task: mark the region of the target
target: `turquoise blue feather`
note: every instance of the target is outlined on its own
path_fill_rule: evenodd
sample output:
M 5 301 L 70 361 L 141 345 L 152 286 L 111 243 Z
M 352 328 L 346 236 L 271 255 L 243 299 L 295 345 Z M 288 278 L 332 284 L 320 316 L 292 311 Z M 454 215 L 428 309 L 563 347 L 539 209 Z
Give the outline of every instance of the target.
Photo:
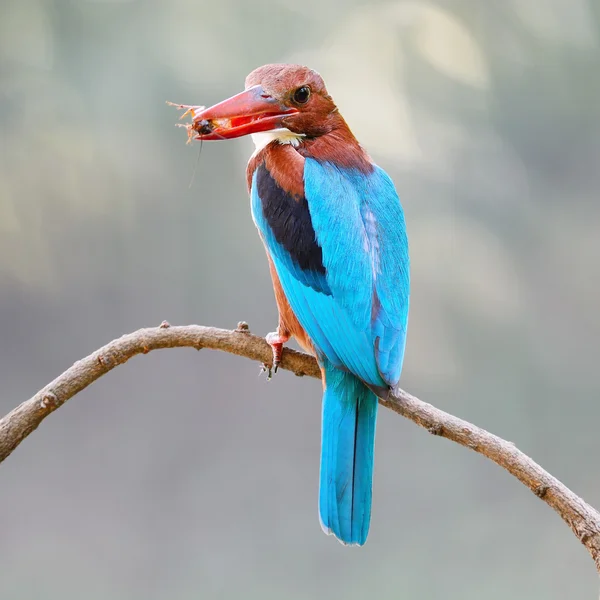
M 335 536 L 347 545 L 364 545 L 368 534 L 371 510 L 375 429 L 378 403 L 377 398 L 359 379 L 350 373 L 341 371 L 324 361 L 326 382 L 322 408 L 322 440 L 319 503 L 320 522 L 324 531 Z

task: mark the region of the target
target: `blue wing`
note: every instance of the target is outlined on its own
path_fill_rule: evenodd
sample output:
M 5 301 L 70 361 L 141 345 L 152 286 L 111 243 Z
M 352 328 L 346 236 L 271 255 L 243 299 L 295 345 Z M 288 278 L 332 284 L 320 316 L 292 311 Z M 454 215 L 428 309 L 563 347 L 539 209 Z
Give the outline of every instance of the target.
M 278 273 L 282 287 L 293 311 L 311 339 L 318 353 L 327 358 L 336 367 L 348 370 L 373 386 L 395 385 L 399 379 L 404 355 L 409 299 L 409 258 L 403 211 L 393 184 L 385 172 L 376 166 L 370 175 L 307 158 L 304 171 L 305 197 L 312 229 L 309 233 L 321 263 L 312 262 L 303 269 L 267 211 L 270 199 L 263 197 L 270 193 L 266 187 L 257 185 L 255 172 L 252 189 L 252 212 Z M 296 223 L 286 214 L 280 216 L 288 228 Z

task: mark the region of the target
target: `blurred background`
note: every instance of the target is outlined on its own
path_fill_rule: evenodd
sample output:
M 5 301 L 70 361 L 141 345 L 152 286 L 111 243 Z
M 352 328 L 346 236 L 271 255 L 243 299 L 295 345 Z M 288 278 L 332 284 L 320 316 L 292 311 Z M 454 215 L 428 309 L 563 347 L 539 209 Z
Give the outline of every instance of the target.
M 247 72 L 267 62 L 302 62 L 318 70 L 358 138 L 394 179 L 405 207 L 412 253 L 411 320 L 402 386 L 426 400 L 509 439 L 594 505 L 600 508 L 600 371 L 597 364 L 600 345 L 600 5 L 595 0 L 413 1 L 223 0 L 117 1 L 2 0 L 0 10 L 0 407 L 5 414 L 77 360 L 119 335 L 163 321 L 233 327 L 243 318 L 260 335 L 275 328 L 276 313 L 264 252 L 250 218 L 244 167 L 253 148 L 250 139 L 214 144 L 185 146 L 185 132 L 173 127 L 180 114 L 164 101 L 209 105 L 241 90 Z M 553 599 L 598 597 L 598 580 L 586 551 L 551 510 L 495 464 L 448 441 L 435 438 L 389 411 L 380 410 L 371 534 L 364 549 L 346 549 L 321 533 L 317 517 L 320 417 L 320 383 L 283 373 L 267 384 L 257 364 L 229 355 L 180 349 L 138 357 L 94 384 L 56 413 L 2 465 L 0 501 L 0 599 L 94 599 L 283 598 Z

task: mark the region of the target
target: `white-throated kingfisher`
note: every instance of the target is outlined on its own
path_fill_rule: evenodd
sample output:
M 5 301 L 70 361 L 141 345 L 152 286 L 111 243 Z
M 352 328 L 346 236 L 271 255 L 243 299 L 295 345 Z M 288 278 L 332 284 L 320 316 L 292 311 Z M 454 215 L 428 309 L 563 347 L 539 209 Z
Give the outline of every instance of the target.
M 305 350 L 315 355 L 322 370 L 323 389 L 319 510 L 322 529 L 348 545 L 362 545 L 366 541 L 370 523 L 374 446 L 378 397 L 384 398 L 399 381 L 404 355 L 409 305 L 409 253 L 403 212 L 395 187 L 388 175 L 371 160 L 351 132 L 328 93 L 321 77 L 313 70 L 299 65 L 273 64 L 258 68 L 247 77 L 244 91 L 209 108 L 191 107 L 195 139 L 220 140 L 251 135 L 257 147 L 246 168 L 252 215 L 266 249 L 279 315 L 277 331 L 268 335 L 276 368 L 285 342 L 293 335 Z M 365 107 L 378 119 L 376 106 Z

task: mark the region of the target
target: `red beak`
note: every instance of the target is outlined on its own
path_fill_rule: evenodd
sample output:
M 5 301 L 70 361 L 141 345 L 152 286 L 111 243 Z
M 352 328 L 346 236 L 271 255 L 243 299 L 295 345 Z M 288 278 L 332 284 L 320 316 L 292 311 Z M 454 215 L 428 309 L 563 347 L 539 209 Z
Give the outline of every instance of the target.
M 199 134 L 194 138 L 209 141 L 235 138 L 254 133 L 268 131 L 282 127 L 282 120 L 285 116 L 299 112 L 297 109 L 285 106 L 264 92 L 260 85 L 256 85 L 234 96 L 206 109 L 192 111 L 193 119 L 192 129 Z

